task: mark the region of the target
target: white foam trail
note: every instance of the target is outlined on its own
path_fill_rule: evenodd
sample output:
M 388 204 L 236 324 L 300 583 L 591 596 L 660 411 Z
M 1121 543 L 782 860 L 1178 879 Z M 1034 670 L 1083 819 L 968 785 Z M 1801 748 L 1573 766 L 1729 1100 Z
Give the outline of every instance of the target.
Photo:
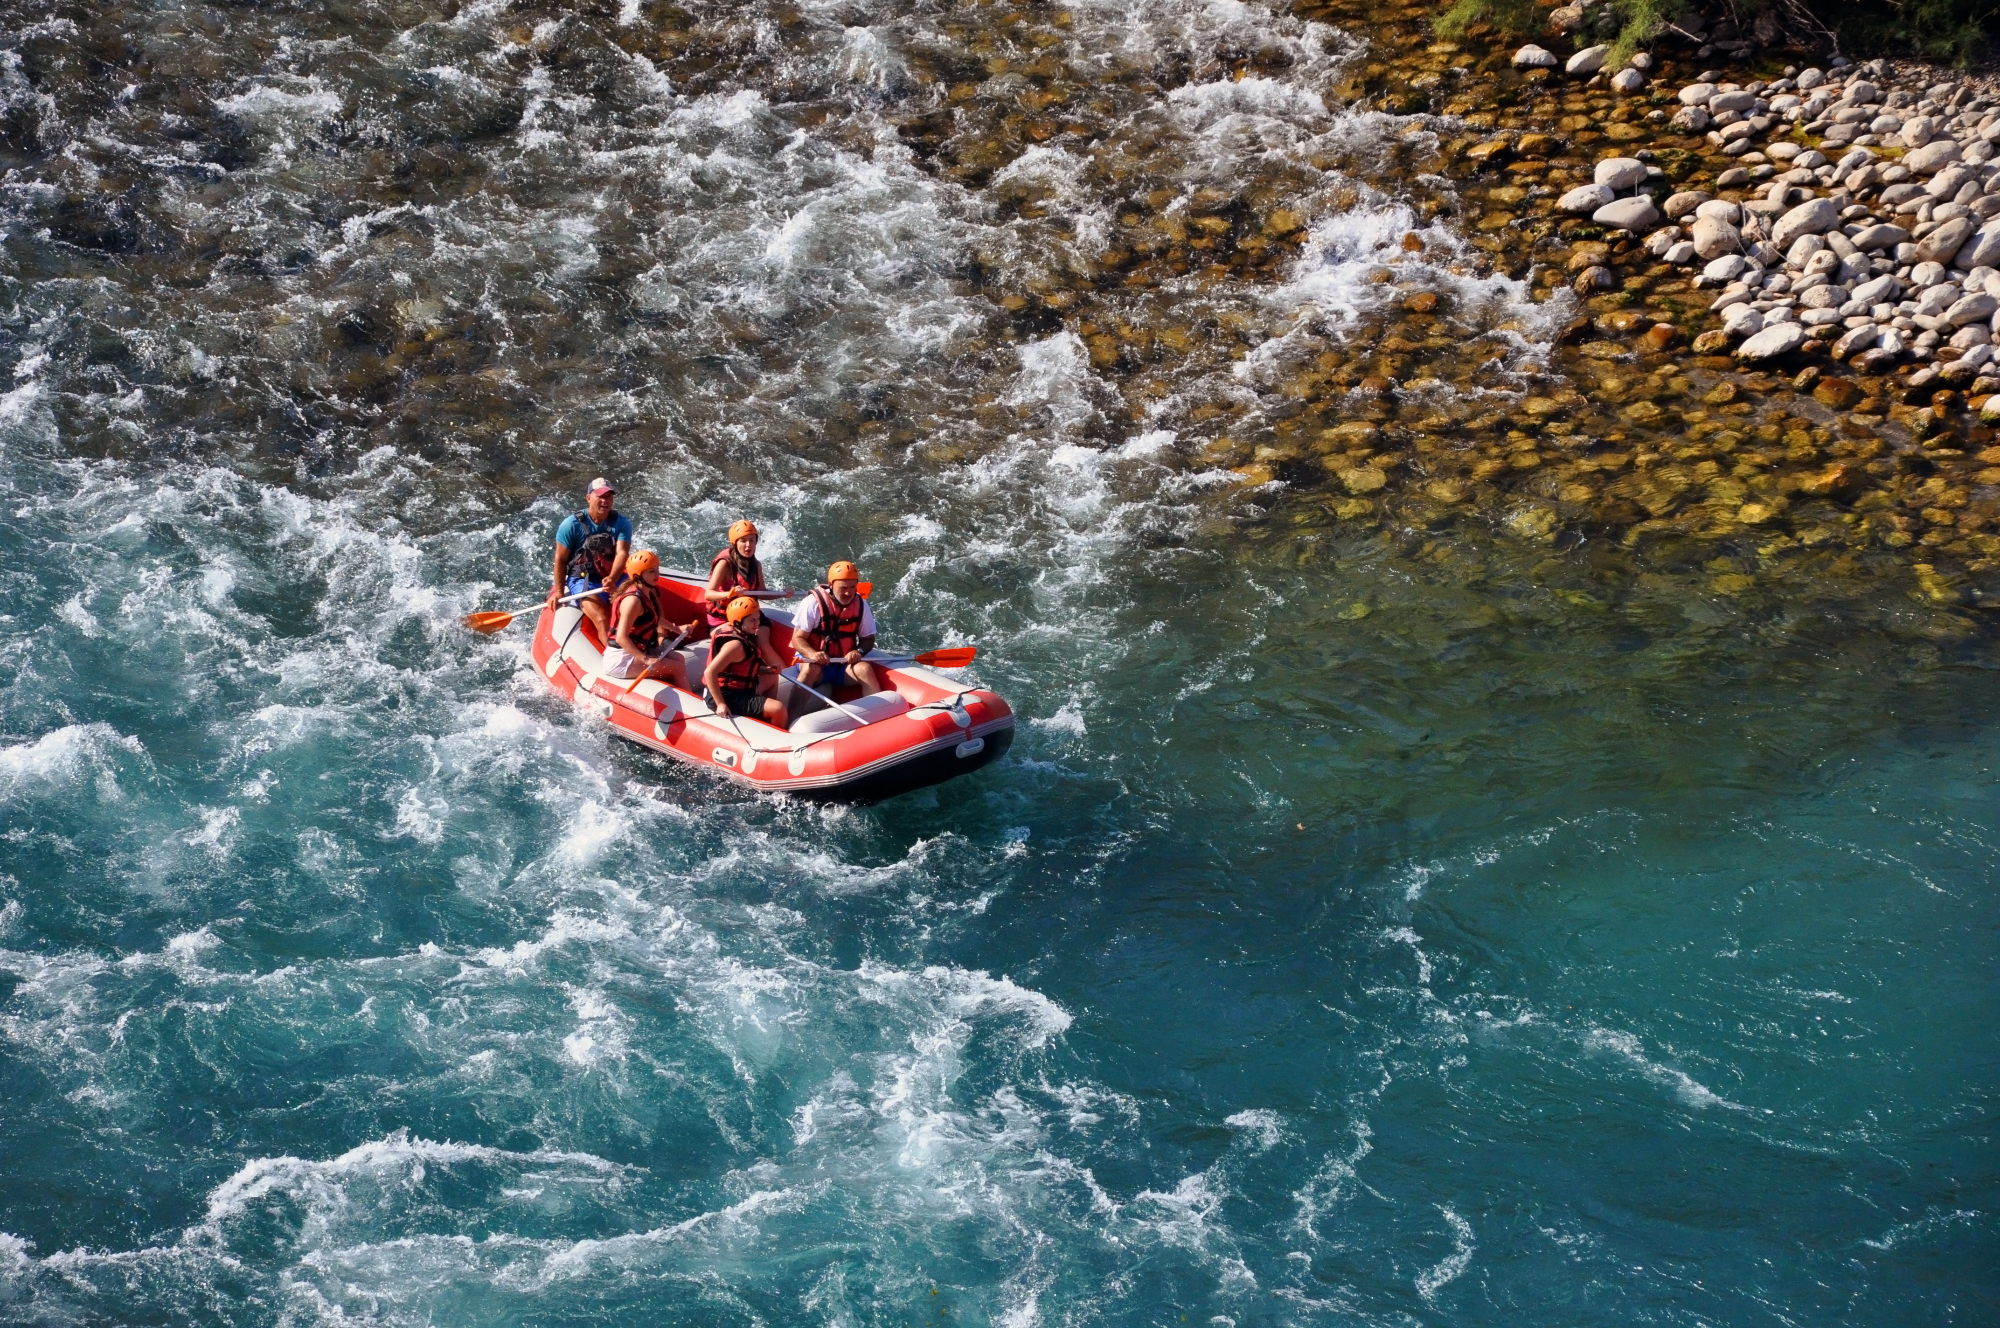
M 1749 1112 L 1750 1108 L 1721 1097 L 1681 1070 L 1653 1061 L 1644 1054 L 1643 1042 L 1635 1035 L 1625 1031 L 1593 1027 L 1584 1038 L 1585 1048 L 1616 1056 L 1635 1068 L 1649 1081 L 1671 1089 L 1682 1102 L 1697 1109 L 1719 1108 Z
M 1863 1239 L 1861 1244 L 1886 1253 L 1914 1241 L 1922 1240 L 1955 1227 L 1978 1221 L 1986 1215 L 1976 1210 L 1951 1209 L 1928 1207 L 1923 1217 L 1911 1222 L 1895 1224 L 1876 1239 Z
M 1472 1226 L 1449 1207 L 1440 1206 L 1439 1210 L 1451 1231 L 1454 1250 L 1437 1264 L 1419 1273 L 1415 1279 L 1415 1289 L 1426 1304 L 1434 1304 L 1437 1292 L 1464 1274 L 1471 1264 L 1476 1248 Z
M 547 1150 L 519 1153 L 485 1146 L 414 1138 L 405 1130 L 368 1142 L 326 1161 L 313 1161 L 291 1156 L 252 1159 L 210 1193 L 204 1222 L 215 1230 L 275 1194 L 284 1194 L 331 1212 L 344 1206 L 345 1198 L 338 1185 L 346 1179 L 363 1175 L 380 1182 L 400 1180 L 416 1185 L 425 1179 L 427 1167 L 446 1167 L 469 1162 L 515 1166 L 556 1164 L 577 1167 L 615 1183 L 633 1174 L 636 1169 L 585 1153 Z
M 1317 1225 L 1319 1219 L 1330 1214 L 1347 1201 L 1361 1184 L 1358 1169 L 1372 1151 L 1372 1130 L 1365 1120 L 1356 1120 L 1352 1127 L 1356 1143 L 1346 1154 L 1329 1156 L 1314 1175 L 1293 1194 L 1296 1211 L 1293 1226 L 1308 1240 L 1317 1242 L 1323 1239 Z M 1377 1094 L 1388 1085 L 1385 1077 L 1376 1089 Z

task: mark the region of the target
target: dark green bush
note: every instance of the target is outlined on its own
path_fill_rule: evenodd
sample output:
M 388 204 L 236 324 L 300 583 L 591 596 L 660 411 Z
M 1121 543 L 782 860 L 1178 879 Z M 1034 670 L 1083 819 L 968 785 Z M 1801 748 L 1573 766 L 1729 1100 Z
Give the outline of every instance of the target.
M 1621 21 L 1615 51 L 1620 57 L 1654 38 L 1670 21 L 1691 8 L 1699 8 L 1714 19 L 1731 12 L 1746 31 L 1761 13 L 1771 12 L 1793 33 L 1818 28 L 1834 34 L 1843 53 L 1856 60 L 1882 56 L 1915 56 L 1967 66 L 2000 49 L 2000 0 L 1736 0 L 1720 5 L 1691 5 L 1685 0 L 1607 0 Z M 1458 36 L 1477 23 L 1485 23 L 1510 36 L 1542 33 L 1545 11 L 1531 0 L 1452 0 L 1435 25 L 1442 36 Z
M 1864 60 L 1877 55 L 1911 54 L 1964 66 L 1994 54 L 2000 38 L 2000 0 L 1815 0 L 1809 7 L 1819 22 L 1837 33 L 1844 54 Z

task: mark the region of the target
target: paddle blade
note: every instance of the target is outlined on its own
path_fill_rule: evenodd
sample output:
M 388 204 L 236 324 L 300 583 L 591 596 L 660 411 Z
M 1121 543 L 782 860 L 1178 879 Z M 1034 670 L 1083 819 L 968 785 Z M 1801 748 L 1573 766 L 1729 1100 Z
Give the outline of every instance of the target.
M 970 647 L 940 649 L 920 653 L 914 656 L 914 662 L 922 666 L 938 668 L 958 668 L 968 666 L 976 656 L 976 648 Z
M 515 614 L 508 612 L 489 611 L 469 614 L 463 620 L 465 626 L 476 632 L 487 634 L 495 633 L 508 627 L 514 619 Z
M 857 583 L 857 593 L 864 598 L 868 597 L 872 590 L 872 582 L 866 581 L 861 581 Z

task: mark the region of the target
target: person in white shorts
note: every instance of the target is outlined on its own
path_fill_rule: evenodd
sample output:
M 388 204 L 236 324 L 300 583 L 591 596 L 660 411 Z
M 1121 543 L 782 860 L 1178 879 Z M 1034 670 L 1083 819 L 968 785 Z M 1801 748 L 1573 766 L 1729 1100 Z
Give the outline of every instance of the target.
M 625 569 L 629 577 L 614 594 L 612 609 L 614 647 L 608 652 L 607 677 L 630 679 L 642 675 L 687 691 L 688 681 L 684 664 L 671 646 L 684 636 L 666 617 L 659 588 L 659 557 L 650 550 L 641 550 L 628 557 Z

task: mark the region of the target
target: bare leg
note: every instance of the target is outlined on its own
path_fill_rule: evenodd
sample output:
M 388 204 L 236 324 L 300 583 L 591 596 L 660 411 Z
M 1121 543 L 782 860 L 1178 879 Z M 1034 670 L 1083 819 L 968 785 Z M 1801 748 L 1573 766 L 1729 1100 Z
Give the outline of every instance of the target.
M 870 695 L 883 691 L 885 685 L 875 666 L 867 661 L 848 665 L 848 677 L 860 687 L 863 695 Z
M 657 681 L 661 681 L 682 690 L 690 690 L 684 663 L 677 655 L 669 654 L 655 661 L 648 670 L 647 677 Z
M 781 675 L 774 673 L 765 675 L 759 681 L 758 692 L 764 699 L 764 714 L 765 722 L 781 729 L 787 728 L 788 713 L 785 704 L 775 697 L 782 680 Z

